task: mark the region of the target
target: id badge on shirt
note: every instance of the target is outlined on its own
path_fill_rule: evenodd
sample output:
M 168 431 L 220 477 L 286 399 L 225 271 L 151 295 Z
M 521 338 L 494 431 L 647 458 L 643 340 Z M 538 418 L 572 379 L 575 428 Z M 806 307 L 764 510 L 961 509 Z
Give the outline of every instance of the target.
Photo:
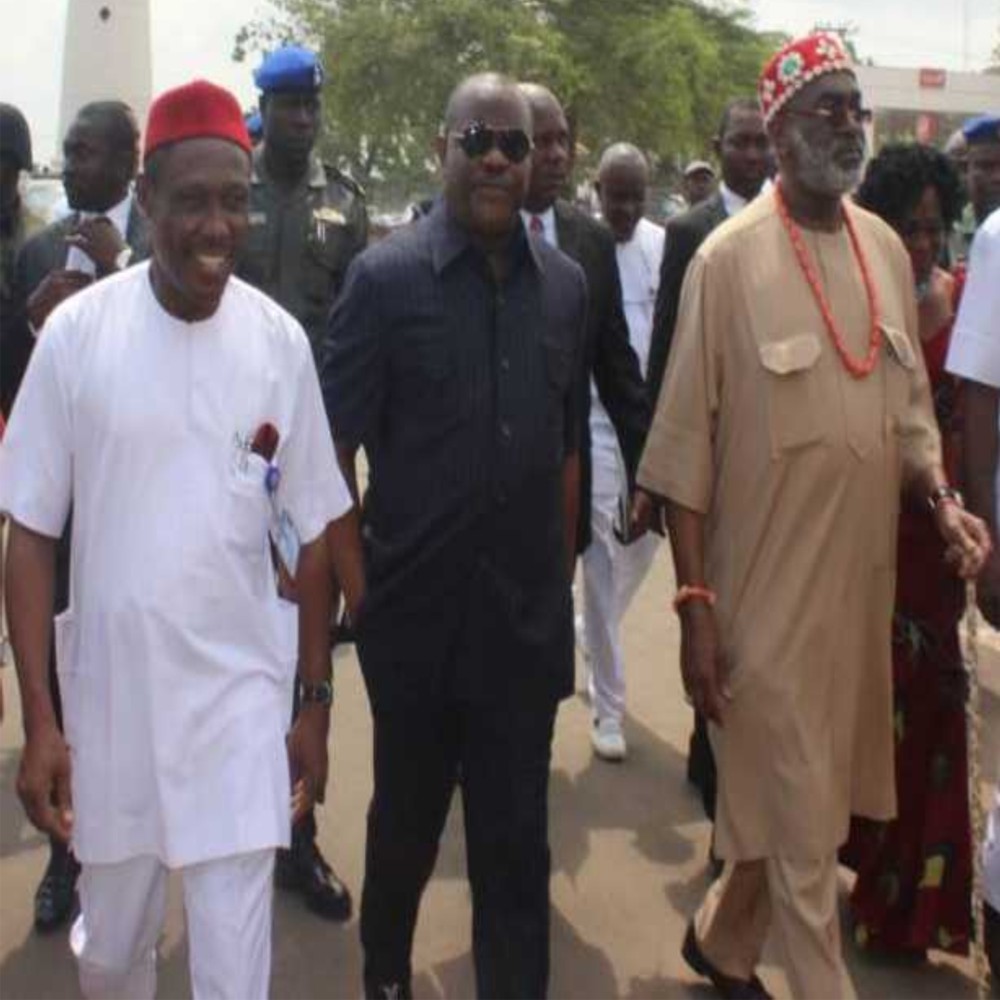
M 300 536 L 289 513 L 286 509 L 282 509 L 279 513 L 275 511 L 270 528 L 270 537 L 285 568 L 294 581 L 296 576 L 301 544 Z

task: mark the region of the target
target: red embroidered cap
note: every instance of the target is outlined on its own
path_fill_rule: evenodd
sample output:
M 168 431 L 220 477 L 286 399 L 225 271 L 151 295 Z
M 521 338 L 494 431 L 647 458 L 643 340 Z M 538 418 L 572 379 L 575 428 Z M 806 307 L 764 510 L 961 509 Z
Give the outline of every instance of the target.
M 163 146 L 186 139 L 199 138 L 218 138 L 232 142 L 250 154 L 252 147 L 239 103 L 229 91 L 205 80 L 197 80 L 162 93 L 151 105 L 147 120 L 143 158 L 144 163 L 153 152 Z
M 843 71 L 853 72 L 852 60 L 841 38 L 837 34 L 821 32 L 787 43 L 772 56 L 765 65 L 758 83 L 758 95 L 765 124 L 769 123 L 791 98 L 813 80 L 825 74 Z

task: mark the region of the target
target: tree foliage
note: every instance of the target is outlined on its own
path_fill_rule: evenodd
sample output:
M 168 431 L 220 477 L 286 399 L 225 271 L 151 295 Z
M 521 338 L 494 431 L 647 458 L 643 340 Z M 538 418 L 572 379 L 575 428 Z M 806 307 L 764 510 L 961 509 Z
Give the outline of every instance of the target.
M 324 92 L 326 150 L 372 190 L 380 204 L 397 202 L 433 188 L 432 144 L 447 96 L 458 79 L 487 68 L 547 84 L 558 94 L 574 119 L 583 165 L 611 141 L 629 140 L 646 150 L 657 165 L 668 170 L 683 158 L 706 153 L 723 104 L 731 97 L 752 94 L 759 69 L 775 41 L 752 30 L 744 4 L 687 0 L 469 0 L 271 0 L 272 17 L 246 25 L 236 39 L 234 58 L 242 59 L 291 39 L 321 49 L 328 74 Z

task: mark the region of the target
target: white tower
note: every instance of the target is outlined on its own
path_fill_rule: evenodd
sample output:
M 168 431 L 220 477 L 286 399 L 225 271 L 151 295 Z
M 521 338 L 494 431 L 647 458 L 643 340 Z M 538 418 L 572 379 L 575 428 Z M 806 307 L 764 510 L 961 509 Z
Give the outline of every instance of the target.
M 140 124 L 144 123 L 151 99 L 152 82 L 150 17 L 149 0 L 67 0 L 67 11 L 60 113 L 59 148 L 69 126 L 80 108 L 92 100 L 122 99 L 134 110 Z

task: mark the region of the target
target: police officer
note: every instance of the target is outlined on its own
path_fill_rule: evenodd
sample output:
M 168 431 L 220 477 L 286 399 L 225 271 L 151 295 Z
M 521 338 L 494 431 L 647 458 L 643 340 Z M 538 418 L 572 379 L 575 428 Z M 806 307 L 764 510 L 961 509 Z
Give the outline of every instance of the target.
M 259 91 L 263 138 L 254 155 L 250 205 L 250 234 L 238 274 L 271 296 L 302 323 L 316 354 L 322 339 L 326 318 L 342 284 L 349 262 L 367 243 L 368 223 L 363 189 L 345 173 L 319 159 L 314 150 L 321 123 L 322 67 L 315 53 L 292 45 L 271 52 L 254 75 Z
M 275 299 L 301 323 L 317 356 L 330 309 L 340 290 L 349 263 L 367 242 L 368 223 L 363 189 L 343 172 L 319 159 L 314 150 L 321 123 L 322 66 L 314 52 L 288 45 L 269 54 L 254 75 L 261 95 L 262 142 L 254 149 L 249 212 L 249 236 L 237 274 Z M 326 919 L 347 920 L 351 913 L 351 894 L 317 849 L 315 815 L 311 812 L 293 828 L 291 850 L 278 852 L 275 873 L 277 887 L 302 893 L 309 908 Z

